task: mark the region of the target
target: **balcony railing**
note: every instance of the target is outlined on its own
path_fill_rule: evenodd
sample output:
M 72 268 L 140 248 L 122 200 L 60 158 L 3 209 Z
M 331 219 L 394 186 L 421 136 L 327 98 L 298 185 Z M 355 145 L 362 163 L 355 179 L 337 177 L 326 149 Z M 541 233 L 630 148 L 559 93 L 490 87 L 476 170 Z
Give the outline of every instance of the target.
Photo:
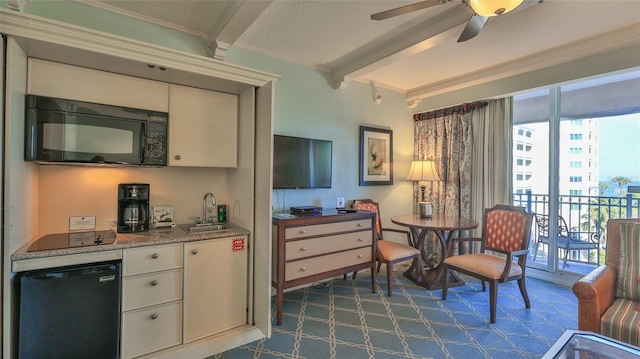
M 640 217 L 640 197 L 635 197 L 631 192 L 623 197 L 560 195 L 558 201 L 558 214 L 566 220 L 570 234 L 576 238 L 587 240 L 596 240 L 598 249 L 595 256 L 592 250 L 570 250 L 569 261 L 588 265 L 592 268 L 604 262 L 606 243 L 606 224 L 609 219 L 628 218 L 635 218 Z M 549 194 L 535 194 L 528 190 L 525 194 L 513 194 L 513 205 L 525 207 L 528 212 L 539 214 L 549 215 Z M 537 263 L 541 260 L 546 261 L 546 252 L 536 258 Z M 532 245 L 537 245 L 536 238 L 532 238 Z

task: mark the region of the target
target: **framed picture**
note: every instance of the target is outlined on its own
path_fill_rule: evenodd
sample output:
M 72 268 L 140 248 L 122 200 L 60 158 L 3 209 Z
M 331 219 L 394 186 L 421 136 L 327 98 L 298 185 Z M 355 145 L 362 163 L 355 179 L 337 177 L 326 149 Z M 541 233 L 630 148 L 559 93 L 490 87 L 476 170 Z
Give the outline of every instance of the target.
M 360 126 L 359 180 L 359 186 L 380 185 L 393 185 L 392 136 L 392 131 L 383 129 Z

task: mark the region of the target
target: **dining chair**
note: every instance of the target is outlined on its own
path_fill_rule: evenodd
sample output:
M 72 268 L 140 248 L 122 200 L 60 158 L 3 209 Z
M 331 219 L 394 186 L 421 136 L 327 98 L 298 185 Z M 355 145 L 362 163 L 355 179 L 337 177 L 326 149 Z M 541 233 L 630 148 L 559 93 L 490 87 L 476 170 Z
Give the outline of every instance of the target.
M 416 278 L 420 279 L 419 266 L 422 266 L 421 257 L 421 253 L 414 245 L 410 233 L 404 230 L 389 228 L 383 228 L 381 222 L 381 217 L 378 203 L 368 199 L 355 200 L 352 206 L 353 209 L 373 212 L 376 214 L 375 225 L 375 234 L 377 238 L 376 259 L 378 261 L 377 270 L 379 272 L 382 263 L 386 263 L 387 275 L 387 286 L 388 296 L 392 297 L 392 288 L 393 264 L 413 259 L 417 260 L 416 271 Z M 398 243 L 391 241 L 383 240 L 383 232 L 394 232 L 406 235 L 407 244 Z M 357 272 L 353 272 L 353 279 L 356 278 Z
M 496 323 L 496 312 L 498 288 L 498 283 L 517 280 L 521 294 L 525 302 L 526 308 L 530 308 L 530 303 L 525 284 L 525 272 L 533 215 L 525 212 L 524 208 L 505 205 L 497 205 L 484 211 L 482 233 L 482 238 L 454 238 L 454 242 L 471 241 L 480 242 L 480 252 L 478 253 L 448 256 L 443 262 L 444 268 L 442 283 L 442 299 L 447 300 L 450 271 L 457 271 L 480 279 L 482 284 L 482 290 L 486 291 L 485 282 L 489 282 L 490 294 L 490 323 Z M 452 251 L 457 246 L 451 246 Z M 513 261 L 517 258 L 517 262 Z

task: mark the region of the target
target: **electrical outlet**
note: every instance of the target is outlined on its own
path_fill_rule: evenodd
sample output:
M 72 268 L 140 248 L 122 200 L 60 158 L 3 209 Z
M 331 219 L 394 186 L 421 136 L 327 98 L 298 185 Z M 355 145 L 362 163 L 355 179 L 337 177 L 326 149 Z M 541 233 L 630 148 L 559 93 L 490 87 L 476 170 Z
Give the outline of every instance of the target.
M 345 208 L 345 198 L 343 197 L 337 197 L 336 204 L 336 208 Z
M 69 220 L 69 231 L 78 230 L 95 230 L 96 226 L 96 216 L 72 216 Z

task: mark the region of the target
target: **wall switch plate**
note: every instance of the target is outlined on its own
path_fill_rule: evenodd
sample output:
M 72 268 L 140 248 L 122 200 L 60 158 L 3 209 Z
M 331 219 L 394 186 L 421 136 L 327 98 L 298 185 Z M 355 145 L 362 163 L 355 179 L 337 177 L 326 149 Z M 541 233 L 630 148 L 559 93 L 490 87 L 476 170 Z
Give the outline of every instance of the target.
M 95 230 L 96 226 L 96 216 L 72 216 L 69 220 L 69 231 L 80 230 Z
M 345 198 L 343 197 L 337 197 L 336 206 L 336 208 L 345 208 Z

